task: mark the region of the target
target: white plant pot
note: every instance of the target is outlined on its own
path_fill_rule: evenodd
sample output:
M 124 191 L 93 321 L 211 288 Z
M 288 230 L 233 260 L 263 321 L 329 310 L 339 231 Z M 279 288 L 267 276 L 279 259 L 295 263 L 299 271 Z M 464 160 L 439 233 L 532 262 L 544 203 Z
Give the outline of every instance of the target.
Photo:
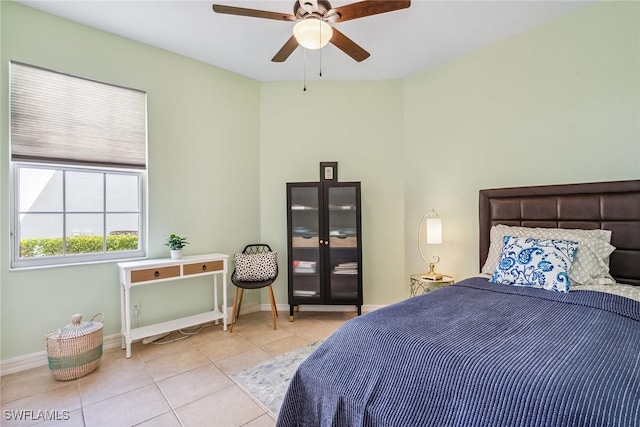
M 181 259 L 182 257 L 182 249 L 177 249 L 175 250 L 171 250 L 171 258 L 174 259 Z

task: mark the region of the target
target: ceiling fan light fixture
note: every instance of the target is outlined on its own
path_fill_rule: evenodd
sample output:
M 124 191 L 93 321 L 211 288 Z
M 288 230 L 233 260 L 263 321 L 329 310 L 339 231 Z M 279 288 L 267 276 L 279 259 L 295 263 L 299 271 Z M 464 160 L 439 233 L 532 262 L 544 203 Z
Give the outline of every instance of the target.
M 333 33 L 331 26 L 321 19 L 313 18 L 307 18 L 296 23 L 293 29 L 293 34 L 298 44 L 308 49 L 319 49 L 324 47 L 331 40 Z

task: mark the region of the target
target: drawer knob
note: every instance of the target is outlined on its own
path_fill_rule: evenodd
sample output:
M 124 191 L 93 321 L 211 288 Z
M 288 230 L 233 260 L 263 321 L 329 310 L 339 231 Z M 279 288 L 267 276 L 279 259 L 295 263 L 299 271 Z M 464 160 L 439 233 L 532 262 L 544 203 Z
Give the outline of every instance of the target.
M 154 278 L 155 276 L 156 278 L 160 276 L 160 275 L 159 271 L 156 270 L 154 274 Z
M 202 270 L 205 271 L 207 270 L 207 265 L 205 264 L 202 265 Z

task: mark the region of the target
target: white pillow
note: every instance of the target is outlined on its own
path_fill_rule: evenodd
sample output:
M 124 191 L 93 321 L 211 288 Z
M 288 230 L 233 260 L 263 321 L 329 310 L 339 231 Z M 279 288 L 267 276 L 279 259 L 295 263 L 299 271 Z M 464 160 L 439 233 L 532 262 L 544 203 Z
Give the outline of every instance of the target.
M 482 269 L 482 273 L 493 274 L 497 268 L 503 248 L 503 240 L 504 236 L 528 237 L 540 239 L 550 239 L 571 240 L 579 242 L 578 249 L 569 272 L 571 286 L 588 285 L 610 285 L 616 283 L 609 273 L 609 256 L 616 248 L 610 244 L 611 231 L 598 229 L 592 230 L 549 228 L 534 228 L 499 225 L 491 227 L 490 234 L 490 246 L 487 259 Z

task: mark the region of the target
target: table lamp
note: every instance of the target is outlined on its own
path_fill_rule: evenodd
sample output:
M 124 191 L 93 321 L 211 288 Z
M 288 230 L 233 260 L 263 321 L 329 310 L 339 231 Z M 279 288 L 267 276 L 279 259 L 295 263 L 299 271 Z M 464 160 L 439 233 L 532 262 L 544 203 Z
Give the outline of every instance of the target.
M 418 246 L 419 252 L 424 261 L 428 263 L 430 270 L 422 275 L 424 279 L 433 280 L 442 280 L 443 275 L 435 272 L 435 266 L 441 259 L 437 256 L 433 256 L 431 261 L 427 260 L 422 250 L 421 242 L 423 225 L 426 220 L 426 233 L 427 237 L 426 244 L 442 244 L 442 225 L 441 220 L 438 215 L 433 209 L 429 209 L 429 211 L 424 214 L 419 224 L 418 233 Z

